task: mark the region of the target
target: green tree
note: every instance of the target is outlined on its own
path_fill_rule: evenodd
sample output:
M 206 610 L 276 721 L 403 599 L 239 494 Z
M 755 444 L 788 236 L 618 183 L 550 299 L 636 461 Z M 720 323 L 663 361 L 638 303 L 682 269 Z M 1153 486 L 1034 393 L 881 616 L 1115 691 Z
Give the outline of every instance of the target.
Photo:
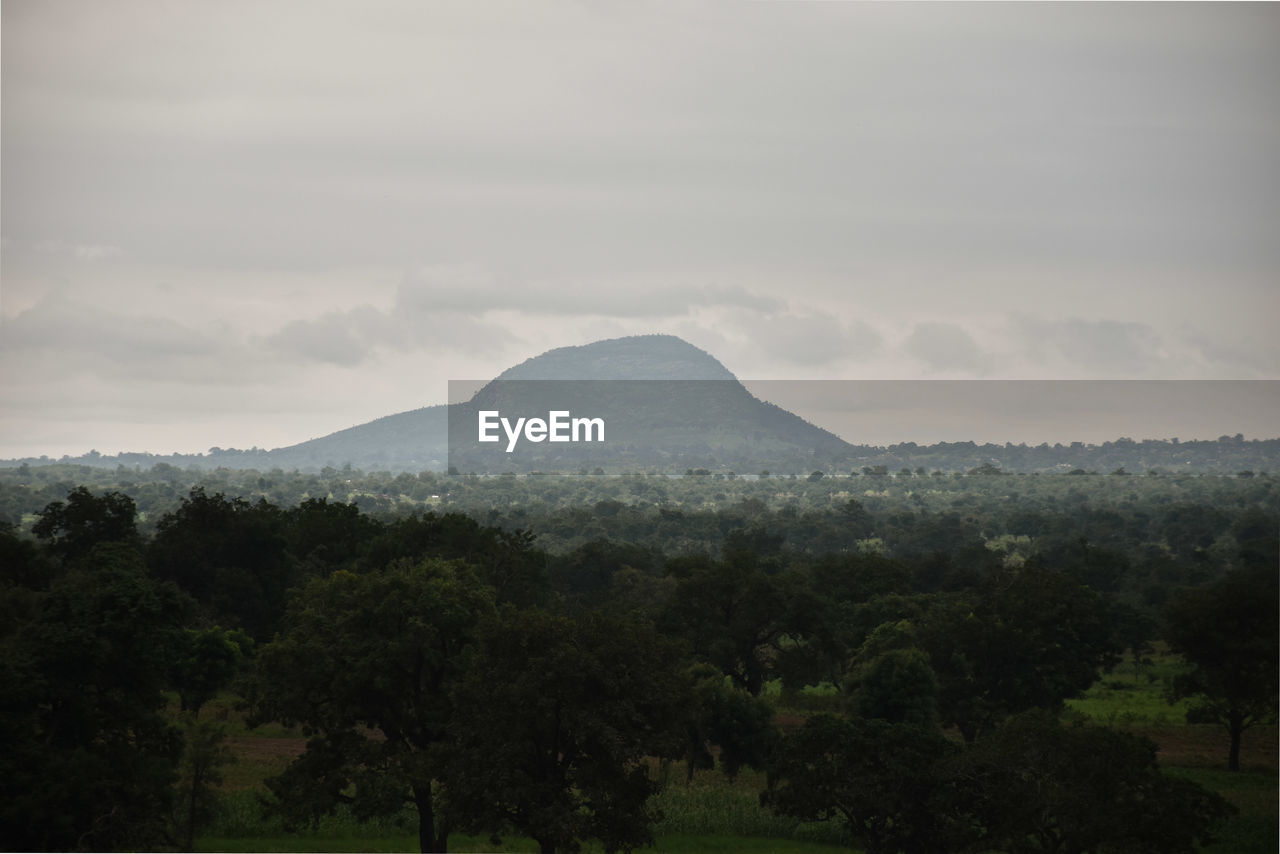
M 163 716 L 165 678 L 189 603 L 173 585 L 153 582 L 147 575 L 136 549 L 119 543 L 105 543 L 81 557 L 80 566 L 39 595 L 28 621 L 0 639 L 0 792 L 0 829 L 5 845 L 18 850 L 89 850 L 144 849 L 167 843 L 176 764 L 182 749 L 182 736 Z
M 254 643 L 251 637 L 238 630 L 225 630 L 216 626 L 202 630 L 186 629 L 169 671 L 170 682 L 178 691 L 181 711 L 191 711 L 197 717 L 201 707 L 220 691 L 228 687 L 241 670 L 248 656 L 252 654 Z
M 947 773 L 952 801 L 943 806 L 957 826 L 974 830 L 966 851 L 998 850 L 1018 854 L 1053 852 L 1069 854 L 1190 854 L 1209 841 L 1213 826 L 1233 811 L 1222 798 L 1187 780 L 1163 776 L 1156 761 L 1156 745 L 1143 737 L 1101 727 L 1063 726 L 1051 715 L 1036 710 L 1014 717 L 958 756 Z
M 799 598 L 804 590 L 799 578 L 791 575 L 770 575 L 744 561 L 719 560 L 701 556 L 671 560 L 666 571 L 676 579 L 676 585 L 662 623 L 664 629 L 689 641 L 696 656 L 721 670 L 753 696 L 759 696 L 778 653 L 785 647 L 785 639 L 803 636 L 813 609 L 805 608 Z
M 284 610 L 287 591 L 296 581 L 295 567 L 287 551 L 282 510 L 262 499 L 255 503 L 217 493 L 209 496 L 203 487 L 195 487 L 176 510 L 162 515 L 148 553 L 148 561 L 157 578 L 173 581 L 197 600 L 209 621 L 246 630 L 259 641 L 270 638 Z
M 926 655 L 916 648 L 889 649 L 877 655 L 858 670 L 850 685 L 852 710 L 859 717 L 881 719 L 894 723 L 901 723 L 930 728 L 937 726 L 937 681 Z
M 743 767 L 763 768 L 780 735 L 772 720 L 772 708 L 761 698 L 752 696 L 742 689 L 728 684 L 724 674 L 710 665 L 696 665 L 689 673 L 694 682 L 693 695 L 686 724 L 687 740 L 686 744 L 687 782 L 692 781 L 696 768 L 714 768 L 715 760 L 711 748 L 718 747 L 720 767 L 731 782 Z
M 16 527 L 0 521 L 0 588 L 23 588 L 29 590 L 45 589 L 54 577 L 53 566 L 44 549 L 40 548 L 37 543 L 20 535 Z M 16 622 L 16 615 L 0 613 L 0 624 L 7 623 L 11 625 Z
M 337 569 L 355 569 L 383 530 L 381 524 L 360 511 L 356 505 L 329 501 L 324 498 L 309 498 L 285 513 L 283 536 L 289 552 L 297 562 L 304 576 L 326 575 Z
M 475 567 L 481 580 L 495 589 L 498 602 L 509 602 L 524 606 L 542 603 L 547 593 L 546 555 L 534 546 L 535 536 L 527 530 L 507 531 L 500 528 L 483 526 L 471 517 L 458 513 L 438 515 L 429 513 L 421 516 L 412 515 L 395 520 L 371 544 L 364 563 L 365 568 L 385 566 L 397 559 L 441 558 L 448 560 L 461 560 Z
M 56 501 L 49 504 L 38 514 L 40 518 L 33 524 L 32 531 L 36 537 L 47 542 L 51 552 L 66 561 L 74 561 L 84 557 L 99 543 L 116 542 L 136 545 L 139 541 L 136 526 L 136 505 L 129 496 L 113 491 L 96 497 L 85 486 L 78 486 L 69 493 L 66 501 Z
M 1172 687 L 1172 699 L 1195 698 L 1188 712 L 1189 721 L 1222 723 L 1229 735 L 1228 770 L 1237 771 L 1240 766 L 1240 745 L 1244 730 L 1257 723 L 1276 720 L 1280 658 L 1280 617 L 1276 614 L 1280 588 L 1275 567 L 1253 566 L 1232 571 L 1207 588 L 1185 592 L 1170 602 L 1165 611 L 1167 642 L 1192 665 L 1192 671 L 1177 678 Z
M 821 714 L 809 719 L 799 730 L 784 738 L 770 763 L 767 788 L 761 795 L 762 804 L 781 814 L 807 821 L 841 820 L 869 854 L 925 854 L 948 849 L 946 817 L 937 807 L 942 791 L 939 763 L 959 748 L 936 730 L 875 719 L 843 719 Z
M 1122 649 L 1107 602 L 1098 594 L 1064 574 L 1030 564 L 990 577 L 973 591 L 933 607 L 920 621 L 916 631 L 938 680 L 941 723 L 956 726 L 968 742 L 1010 715 L 1036 708 L 1059 710 L 1064 700 L 1078 695 L 1097 680 L 1099 672 L 1116 664 Z
M 419 815 L 419 840 L 422 851 L 445 851 L 452 822 L 433 791 L 440 776 L 440 750 L 455 716 L 449 689 L 459 678 L 472 651 L 478 620 L 493 608 L 493 593 L 467 564 L 428 559 L 419 563 L 399 562 L 380 572 L 358 575 L 344 571 L 308 583 L 290 603 L 281 636 L 260 650 L 250 693 L 257 721 L 272 720 L 301 724 L 309 739 L 305 753 L 278 777 L 267 782 L 290 823 L 311 819 L 349 802 L 359 819 L 398 812 L 406 803 L 414 805 Z
M 646 803 L 658 788 L 642 760 L 647 756 L 677 756 L 680 751 L 680 733 L 688 686 L 680 671 L 677 645 L 641 622 L 591 613 L 575 619 L 507 606 L 484 627 L 481 646 L 457 692 L 456 746 L 447 783 L 450 801 L 472 829 L 499 830 L 510 827 L 534 839 L 542 852 L 577 851 L 584 839 L 598 839 L 607 851 L 627 850 L 652 841 L 650 825 L 656 816 Z

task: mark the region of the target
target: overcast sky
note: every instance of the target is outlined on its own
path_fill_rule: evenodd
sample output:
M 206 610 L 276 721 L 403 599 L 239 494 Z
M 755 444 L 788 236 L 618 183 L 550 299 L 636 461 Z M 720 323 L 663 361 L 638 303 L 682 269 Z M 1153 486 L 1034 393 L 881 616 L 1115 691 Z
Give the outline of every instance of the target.
M 762 379 L 1280 379 L 1280 5 L 1034 5 L 423 2 L 66 2 L 7 0 L 3 4 L 2 274 L 0 295 L 0 457 L 288 445 L 384 415 L 444 401 L 448 379 L 485 377 L 552 347 L 636 333 L 671 332 L 712 353 L 740 377 Z M 1151 436 L 1190 436 L 1175 425 L 1151 424 Z

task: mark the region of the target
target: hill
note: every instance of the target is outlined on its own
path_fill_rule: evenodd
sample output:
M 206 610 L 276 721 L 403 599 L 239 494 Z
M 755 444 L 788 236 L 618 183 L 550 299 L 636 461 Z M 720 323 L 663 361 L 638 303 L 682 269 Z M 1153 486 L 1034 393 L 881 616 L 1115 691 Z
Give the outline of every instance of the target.
M 700 468 L 731 468 L 753 472 L 766 468 L 793 470 L 820 467 L 848 456 L 853 448 L 840 438 L 783 409 L 755 398 L 722 364 L 705 352 L 674 336 L 654 335 L 605 340 L 582 346 L 556 349 L 509 369 L 479 390 L 470 400 L 450 408 L 449 465 L 459 471 L 495 474 L 507 471 L 614 472 L 628 470 L 678 472 Z M 546 419 L 555 411 L 600 422 L 598 441 L 575 442 L 567 426 L 560 442 L 507 432 L 519 417 Z M 500 441 L 478 442 L 479 418 L 484 411 L 509 420 L 509 426 L 491 431 Z

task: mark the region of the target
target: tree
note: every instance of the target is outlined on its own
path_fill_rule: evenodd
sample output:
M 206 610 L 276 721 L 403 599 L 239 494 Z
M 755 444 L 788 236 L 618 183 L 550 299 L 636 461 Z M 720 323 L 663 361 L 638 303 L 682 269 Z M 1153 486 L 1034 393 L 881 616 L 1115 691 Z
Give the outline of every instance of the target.
M 384 528 L 380 523 L 360 511 L 356 505 L 329 501 L 324 498 L 309 498 L 285 513 L 283 535 L 290 553 L 299 564 L 304 575 L 326 575 L 337 569 L 354 569 Z
M 93 850 L 144 849 L 166 843 L 176 769 L 183 737 L 163 716 L 165 678 L 189 603 L 174 586 L 148 579 L 139 555 L 131 546 L 106 542 L 82 557 L 79 566 L 40 595 L 27 622 L 0 640 L 0 779 L 0 832 L 6 845 L 18 850 Z
M 1211 841 L 1210 829 L 1233 811 L 1222 798 L 1185 779 L 1164 777 L 1156 761 L 1156 745 L 1144 737 L 1101 727 L 1060 725 L 1052 715 L 1037 710 L 1014 717 L 955 758 L 946 773 L 951 800 L 943 805 L 957 827 L 972 830 L 966 851 L 1000 850 L 1018 854 L 1055 851 L 1064 854 L 1190 854 Z
M 1033 708 L 1058 710 L 1066 698 L 1076 696 L 1097 680 L 1100 670 L 1114 666 L 1122 650 L 1107 603 L 1101 596 L 1064 574 L 1029 564 L 986 579 L 974 592 L 933 607 L 918 624 L 917 633 L 938 680 L 941 723 L 956 726 L 968 742 L 1010 715 Z
M 98 543 L 117 542 L 137 545 L 138 541 L 136 526 L 136 506 L 130 497 L 118 492 L 107 492 L 100 497 L 94 496 L 85 486 L 78 486 L 69 493 L 66 502 L 56 501 L 49 504 L 38 514 L 40 518 L 33 524 L 32 531 L 39 539 L 47 541 L 51 552 L 69 562 L 85 557 Z
M 281 636 L 261 649 L 250 691 L 257 721 L 274 720 L 301 724 L 309 739 L 305 753 L 278 777 L 267 782 L 289 822 L 311 819 L 349 802 L 360 819 L 397 812 L 408 802 L 419 812 L 419 842 L 423 851 L 445 851 L 451 823 L 433 790 L 440 775 L 440 747 L 454 718 L 450 692 L 472 651 L 478 620 L 493 608 L 493 591 L 482 584 L 471 567 L 462 563 L 428 560 L 417 563 L 399 562 L 382 571 L 361 575 L 343 571 L 308 583 L 290 603 Z
M 948 849 L 945 817 L 937 806 L 943 785 L 938 770 L 941 761 L 959 749 L 935 729 L 872 719 L 844 719 L 819 714 L 809 719 L 798 731 L 784 738 L 770 763 L 767 788 L 761 795 L 761 803 L 779 813 L 810 822 L 840 818 L 870 854 L 925 854 Z
M 8 588 L 23 588 L 29 590 L 46 589 L 54 576 L 53 567 L 44 549 L 39 548 L 36 542 L 18 535 L 17 527 L 0 520 L 0 590 Z M 0 624 L 13 624 L 16 618 L 14 614 L 0 613 Z
M 687 740 L 686 744 L 687 782 L 692 781 L 696 768 L 713 768 L 715 762 L 710 746 L 718 747 L 721 768 L 730 781 L 734 780 L 742 767 L 763 768 L 780 734 L 772 722 L 772 709 L 763 699 L 752 696 L 740 688 L 726 684 L 726 676 L 712 666 L 695 664 L 689 675 L 693 680 L 693 695 L 686 724 Z
M 525 530 L 505 531 L 500 528 L 483 526 L 470 517 L 459 513 L 450 513 L 439 516 L 429 513 L 421 516 L 412 515 L 393 521 L 371 545 L 365 560 L 365 567 L 382 567 L 397 559 L 442 558 L 448 560 L 462 560 L 475 567 L 481 580 L 494 588 L 498 602 L 509 602 L 522 606 L 537 604 L 545 599 L 547 587 L 545 555 L 534 546 L 535 535 Z
M 656 817 L 646 803 L 658 788 L 642 760 L 647 756 L 678 756 L 687 684 L 680 672 L 677 644 L 637 621 L 594 613 L 575 619 L 506 606 L 484 626 L 480 649 L 457 690 L 456 745 L 446 786 L 452 807 L 476 830 L 516 829 L 534 839 L 542 852 L 577 851 L 583 839 L 599 839 L 606 851 L 626 850 L 653 841 L 649 825 Z
M 226 725 L 211 721 L 199 721 L 193 713 L 184 717 L 185 748 L 181 764 L 181 776 L 178 782 L 180 809 L 176 822 L 180 833 L 180 850 L 193 851 L 196 832 L 215 817 L 219 804 L 215 787 L 222 783 L 221 767 L 237 760 L 225 743 Z
M 163 515 L 157 525 L 157 533 L 148 550 L 149 565 L 158 578 L 173 581 L 197 600 L 210 621 L 243 629 L 260 641 L 270 638 L 284 610 L 287 591 L 294 583 L 296 574 L 285 544 L 283 511 L 262 499 L 253 504 L 242 499 L 229 499 L 219 492 L 209 496 L 202 487 L 195 487 L 177 510 Z
M 800 637 L 804 618 L 799 615 L 812 613 L 812 609 L 795 607 L 802 585 L 791 575 L 772 576 L 744 561 L 718 560 L 701 556 L 671 560 L 666 571 L 677 580 L 668 609 L 663 616 L 663 626 L 672 633 L 687 639 L 698 657 L 721 670 L 753 696 L 759 696 L 776 655 L 782 650 L 784 637 Z
M 239 673 L 246 659 L 253 652 L 254 642 L 247 634 L 238 630 L 225 630 L 215 626 L 204 630 L 186 629 L 169 672 L 170 681 L 178 691 L 181 711 L 191 711 L 195 718 L 204 704 L 229 685 Z
M 893 723 L 902 723 L 928 728 L 936 727 L 937 721 L 937 682 L 926 655 L 917 649 L 889 649 L 877 655 L 859 669 L 851 681 L 851 701 L 854 712 L 858 717 L 881 719 Z
M 1280 664 L 1280 622 L 1276 605 L 1280 592 L 1275 567 L 1252 566 L 1230 572 L 1209 587 L 1185 592 L 1166 606 L 1166 639 L 1174 651 L 1182 654 L 1194 669 L 1174 680 L 1171 699 L 1196 698 L 1188 713 L 1189 721 L 1222 723 L 1229 735 L 1228 770 L 1239 771 L 1242 733 L 1253 724 L 1276 719 Z

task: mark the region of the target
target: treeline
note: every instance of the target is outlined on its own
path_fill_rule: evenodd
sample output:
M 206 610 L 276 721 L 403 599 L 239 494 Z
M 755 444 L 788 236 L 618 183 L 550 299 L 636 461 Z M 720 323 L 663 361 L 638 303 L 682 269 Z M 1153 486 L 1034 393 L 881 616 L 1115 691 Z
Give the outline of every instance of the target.
M 0 711 L 0 812 L 6 845 L 33 850 L 189 848 L 206 813 L 225 747 L 199 709 L 219 691 L 236 691 L 255 720 L 301 725 L 307 749 L 270 787 L 269 807 L 297 826 L 347 803 L 358 818 L 416 809 L 422 850 L 445 850 L 451 833 L 524 834 L 551 852 L 594 839 L 613 852 L 651 842 L 651 798 L 666 777 L 664 763 L 768 771 L 762 804 L 804 820 L 837 819 L 869 851 L 1192 851 L 1230 811 L 1219 796 L 1159 772 L 1153 744 L 1129 733 L 1060 724 L 1057 713 L 1128 651 L 1140 659 L 1162 638 L 1190 665 L 1173 692 L 1193 698 L 1197 720 L 1221 720 L 1233 737 L 1226 761 L 1237 766 L 1240 732 L 1276 715 L 1278 521 L 1263 479 L 1215 479 L 1226 498 L 1214 506 L 1137 504 L 1126 513 L 1065 502 L 1009 500 L 1009 488 L 1037 480 L 1002 476 L 970 515 L 875 503 L 884 496 L 823 494 L 820 511 L 763 501 L 702 510 L 604 499 L 589 507 L 493 508 L 479 518 L 454 512 L 371 515 L 354 504 L 310 496 L 291 507 L 194 488 L 143 531 L 131 495 L 76 487 L 40 509 L 27 532 L 11 525 L 0 531 L 0 666 L 7 689 Z M 793 698 L 820 684 L 835 696 L 803 724 L 780 730 L 767 687 Z M 1002 547 L 983 531 L 998 506 L 1026 514 L 1034 535 Z M 1161 553 L 1152 565 L 1133 563 L 1132 537 Z M 649 487 L 650 478 L 607 478 L 596 484 Z M 528 520 L 562 545 L 547 551 Z M 1106 477 L 1105 486 L 1149 480 Z M 802 487 L 828 489 L 825 477 Z
M 1240 471 L 1280 472 L 1280 438 L 1249 439 L 1237 434 L 1220 436 L 1216 440 L 1142 439 L 1122 438 L 1097 444 L 1080 442 L 1050 444 L 950 442 L 922 445 L 912 442 L 883 446 L 853 445 L 837 456 L 827 451 L 819 457 L 793 453 L 790 474 L 806 474 L 816 466 L 826 474 L 841 475 L 867 468 L 896 472 L 903 468 L 962 472 L 988 464 L 1007 472 L 1065 472 L 1077 469 L 1105 473 L 1121 468 L 1133 473 L 1200 473 L 1233 474 Z M 277 467 L 315 473 L 342 466 L 345 458 L 366 469 L 388 470 L 392 474 L 419 472 L 433 459 L 435 473 L 445 472 L 447 451 L 446 442 L 409 456 L 370 448 L 367 442 L 348 447 L 350 457 L 306 450 L 308 443 L 278 450 L 211 447 L 207 453 L 158 455 L 139 451 L 105 455 L 93 449 L 84 455 L 0 460 L 0 469 L 60 464 L 106 468 L 124 467 L 148 469 L 159 464 L 208 471 L 220 468 L 266 470 Z M 680 473 L 686 466 L 652 469 L 628 463 L 624 454 L 608 464 L 610 475 L 634 469 L 647 473 Z M 713 473 L 757 474 L 727 457 L 707 469 Z M 703 467 L 706 454 L 688 453 Z M 820 467 L 812 459 L 822 459 Z

